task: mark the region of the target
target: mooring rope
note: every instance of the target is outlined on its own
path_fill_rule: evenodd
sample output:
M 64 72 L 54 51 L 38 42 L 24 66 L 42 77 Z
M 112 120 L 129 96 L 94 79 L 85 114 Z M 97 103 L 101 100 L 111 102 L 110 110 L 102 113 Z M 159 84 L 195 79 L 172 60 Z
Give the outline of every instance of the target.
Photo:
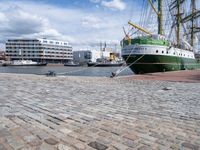
M 101 63 L 95 63 L 95 64 L 89 67 L 82 68 L 78 70 L 69 71 L 65 72 L 57 73 L 57 75 L 65 75 L 70 73 L 74 73 L 87 70 L 91 68 L 96 66 L 97 65 Z
M 117 76 L 118 75 L 127 68 L 129 67 L 141 59 L 145 54 L 143 55 L 136 60 L 132 63 L 121 70 L 118 69 L 114 74 L 113 72 L 111 78 L 112 76 L 112 78 Z

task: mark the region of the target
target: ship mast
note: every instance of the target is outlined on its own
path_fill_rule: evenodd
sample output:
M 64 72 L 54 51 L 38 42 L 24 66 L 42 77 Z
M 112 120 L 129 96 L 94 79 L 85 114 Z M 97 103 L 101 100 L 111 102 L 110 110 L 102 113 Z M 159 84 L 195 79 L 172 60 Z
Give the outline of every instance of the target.
M 172 1 L 172 2 L 170 6 L 170 11 L 172 11 L 176 8 L 177 9 L 176 20 L 176 28 L 177 26 L 176 34 L 177 42 L 177 46 L 180 47 L 180 32 L 181 24 L 182 24 L 186 23 L 191 22 L 191 29 L 189 33 L 186 33 L 186 35 L 191 34 L 191 41 L 190 45 L 193 47 L 194 47 L 195 35 L 198 32 L 200 32 L 200 28 L 198 27 L 196 27 L 195 20 L 200 17 L 200 10 L 197 11 L 196 8 L 196 0 L 191 0 L 191 3 L 192 13 L 186 16 L 185 15 L 183 19 L 182 17 L 181 8 L 181 4 L 185 2 L 185 0 L 176 0 Z
M 152 8 L 157 15 L 158 19 L 158 34 L 163 35 L 163 0 L 158 0 L 158 12 L 156 9 L 153 4 L 151 0 L 148 0 L 148 1 L 150 4 Z
M 163 0 L 159 0 L 158 3 L 158 34 L 163 35 L 163 5 L 162 7 L 163 3 Z
M 192 0 L 192 25 L 191 38 L 191 45 L 193 48 L 194 44 L 194 37 L 195 39 L 194 31 L 195 25 L 194 18 L 195 10 L 196 12 L 195 0 Z
M 163 35 L 163 0 L 158 0 L 158 10 L 155 9 L 157 8 L 155 8 L 153 3 L 152 0 L 148 0 L 148 1 L 150 4 L 152 8 L 157 15 L 158 19 L 158 34 Z M 141 31 L 148 35 L 152 36 L 152 33 L 143 28 L 138 26 L 139 25 L 133 24 L 133 23 L 129 21 L 128 24 L 134 27 L 135 28 L 136 28 Z
M 177 18 L 177 46 L 180 47 L 180 26 L 181 20 L 180 7 L 180 0 L 177 0 L 177 11 L 178 9 Z

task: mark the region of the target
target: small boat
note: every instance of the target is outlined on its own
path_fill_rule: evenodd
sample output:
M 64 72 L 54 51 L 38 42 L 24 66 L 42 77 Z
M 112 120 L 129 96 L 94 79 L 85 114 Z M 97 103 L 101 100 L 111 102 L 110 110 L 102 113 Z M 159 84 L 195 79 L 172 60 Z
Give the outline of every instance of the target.
M 119 62 L 114 62 L 110 61 L 112 62 L 88 62 L 87 65 L 88 63 L 88 67 L 118 67 L 123 65 L 125 63 L 121 61 Z
M 80 64 L 72 62 L 72 61 L 69 62 L 64 64 L 64 66 L 72 67 L 76 67 L 80 66 Z
M 45 61 L 44 63 L 42 62 L 40 63 L 32 61 L 33 60 L 15 60 L 10 63 L 5 63 L 1 65 L 4 66 L 46 66 L 47 64 Z

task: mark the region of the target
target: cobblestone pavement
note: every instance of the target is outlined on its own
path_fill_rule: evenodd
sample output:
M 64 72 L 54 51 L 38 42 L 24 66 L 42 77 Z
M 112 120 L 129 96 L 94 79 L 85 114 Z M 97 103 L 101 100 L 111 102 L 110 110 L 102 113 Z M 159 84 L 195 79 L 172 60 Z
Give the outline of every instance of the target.
M 28 75 L 22 75 L 0 74 L 0 150 L 12 149 L 29 150 L 35 149 L 38 150 L 90 150 L 94 149 L 103 150 L 135 150 L 148 150 L 155 149 L 168 150 L 172 149 L 183 150 L 189 149 L 196 150 L 200 148 L 200 83 L 184 83 L 156 81 L 129 80 L 104 78 L 78 77 L 51 77 Z

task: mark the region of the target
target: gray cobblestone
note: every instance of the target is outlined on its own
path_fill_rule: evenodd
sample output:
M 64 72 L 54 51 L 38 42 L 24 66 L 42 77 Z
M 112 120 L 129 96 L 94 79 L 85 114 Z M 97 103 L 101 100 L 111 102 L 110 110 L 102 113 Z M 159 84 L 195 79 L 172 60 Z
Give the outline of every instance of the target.
M 0 144 L 0 150 L 6 150 L 5 146 L 2 144 Z
M 0 89 L 1 93 L 0 104 L 0 148 L 13 149 L 26 149 L 31 148 L 41 150 L 54 150 L 71 149 L 69 150 L 81 149 L 94 150 L 94 148 L 113 150 L 144 149 L 178 150 L 183 149 L 196 149 L 200 147 L 200 99 L 199 95 L 200 91 L 200 83 L 183 83 L 156 81 L 147 81 L 116 79 L 89 77 L 61 77 L 49 78 L 41 76 L 0 74 Z M 167 86 L 171 90 L 164 90 Z M 53 139 L 49 141 L 46 139 Z

